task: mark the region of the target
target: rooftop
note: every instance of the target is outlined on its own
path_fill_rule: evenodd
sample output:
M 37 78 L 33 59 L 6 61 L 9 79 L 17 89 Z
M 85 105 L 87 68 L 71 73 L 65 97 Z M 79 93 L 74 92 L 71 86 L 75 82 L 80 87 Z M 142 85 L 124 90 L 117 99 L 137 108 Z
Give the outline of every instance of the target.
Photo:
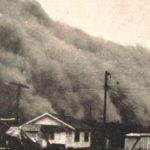
M 128 133 L 130 134 L 126 134 L 126 137 L 150 137 L 150 133 Z
M 24 124 L 29 124 L 33 123 L 38 120 L 42 118 L 43 117 L 47 116 L 52 118 L 58 121 L 59 122 L 60 122 L 71 129 L 75 130 L 73 129 L 86 130 L 90 130 L 90 127 L 82 121 L 80 120 L 78 120 L 70 116 L 61 115 L 46 113 L 45 113 L 41 115 L 36 117 L 29 121 Z

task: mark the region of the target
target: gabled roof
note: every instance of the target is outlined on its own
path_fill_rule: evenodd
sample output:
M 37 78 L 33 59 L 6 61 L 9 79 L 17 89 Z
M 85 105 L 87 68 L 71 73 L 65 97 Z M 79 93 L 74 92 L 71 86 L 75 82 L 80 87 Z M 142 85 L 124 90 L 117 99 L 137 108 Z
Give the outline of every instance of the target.
M 73 130 L 77 129 L 82 130 L 90 130 L 89 126 L 85 124 L 81 121 L 75 119 L 70 116 L 59 115 L 47 113 L 45 113 L 25 123 L 26 124 L 31 124 L 37 121 L 46 116 L 47 116 L 54 119 L 55 120 L 60 123 L 69 128 Z
M 64 125 L 73 130 L 74 130 L 76 129 L 72 126 L 68 124 L 62 120 L 61 120 L 53 115 L 49 113 L 45 113 L 41 115 L 25 123 L 25 124 L 29 124 L 33 123 L 38 120 L 39 120 L 44 117 L 47 116 L 54 119 L 55 120 L 60 123 Z

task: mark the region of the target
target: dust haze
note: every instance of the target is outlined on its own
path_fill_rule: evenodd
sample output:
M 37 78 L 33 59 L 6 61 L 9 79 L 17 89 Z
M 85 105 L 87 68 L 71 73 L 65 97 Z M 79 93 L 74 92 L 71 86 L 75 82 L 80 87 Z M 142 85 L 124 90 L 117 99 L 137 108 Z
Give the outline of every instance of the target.
M 149 69 L 150 63 L 150 55 L 149 50 L 139 45 L 135 47 L 131 46 L 124 46 L 102 39 L 90 36 L 79 29 L 71 27 L 64 23 L 53 21 L 44 11 L 41 7 L 40 4 L 32 0 L 0 0 L 0 102 L 2 107 L 0 111 L 1 116 L 12 115 L 15 109 L 15 99 L 16 89 L 11 85 L 5 84 L 13 81 L 27 84 L 31 89 L 22 91 L 20 111 L 27 119 L 45 112 L 60 113 L 64 113 L 79 119 L 87 118 L 91 112 L 93 119 L 98 120 L 102 118 L 103 106 L 103 97 L 104 75 L 105 70 L 111 71 L 112 78 L 109 82 L 108 113 L 108 121 L 113 122 L 118 121 L 133 124 L 139 124 L 146 125 L 150 123 L 150 112 L 149 87 L 150 83 L 149 79 L 150 73 Z M 119 87 L 115 84 L 118 80 L 120 82 Z M 134 92 L 129 89 L 134 87 Z M 129 92 L 125 92 L 127 88 Z M 90 113 L 90 105 L 92 109 Z

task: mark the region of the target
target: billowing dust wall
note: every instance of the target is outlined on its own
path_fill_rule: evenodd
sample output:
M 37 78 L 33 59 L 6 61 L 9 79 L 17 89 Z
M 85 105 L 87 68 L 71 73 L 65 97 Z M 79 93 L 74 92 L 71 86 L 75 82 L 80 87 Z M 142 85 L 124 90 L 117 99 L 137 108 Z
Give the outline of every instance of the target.
M 0 105 L 0 114 L 3 116 L 9 116 L 14 113 L 16 102 L 15 93 L 16 95 L 16 89 L 13 85 L 5 84 L 11 81 L 24 83 L 30 86 L 30 89 L 22 92 L 20 108 L 20 113 L 24 114 L 25 118 L 33 117 L 47 111 L 58 113 L 64 113 L 80 119 L 89 116 L 91 107 L 93 119 L 98 119 L 102 117 L 103 107 L 103 96 L 104 74 L 105 70 L 109 70 L 112 74 L 112 80 L 109 79 L 108 114 L 107 120 L 112 121 L 121 121 L 129 123 L 143 124 L 145 125 L 150 122 L 150 111 L 149 86 L 150 82 L 149 79 L 150 73 L 149 69 L 150 65 L 150 54 L 149 50 L 139 46 L 134 47 L 130 46 L 125 47 L 108 41 L 90 36 L 80 30 L 59 22 L 54 21 L 50 18 L 48 16 L 37 2 L 30 0 L 0 0 Z M 126 89 L 134 87 L 134 90 L 129 94 Z M 120 82 L 119 87 L 116 86 L 116 81 Z M 145 94 L 145 89 L 147 90 Z

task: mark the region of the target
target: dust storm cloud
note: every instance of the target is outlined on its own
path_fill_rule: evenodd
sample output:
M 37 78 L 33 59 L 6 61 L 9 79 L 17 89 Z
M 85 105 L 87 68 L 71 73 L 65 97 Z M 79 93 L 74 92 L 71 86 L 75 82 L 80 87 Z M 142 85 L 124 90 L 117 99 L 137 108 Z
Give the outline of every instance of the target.
M 37 2 L 30 0 L 0 0 L 0 84 L 0 103 L 4 106 L 0 111 L 1 116 L 14 112 L 15 106 L 15 95 L 16 89 L 13 87 L 4 83 L 12 81 L 24 83 L 30 86 L 30 90 L 24 90 L 22 93 L 20 110 L 26 118 L 32 117 L 48 111 L 54 113 L 64 113 L 80 119 L 88 117 L 90 113 L 89 109 L 91 104 L 93 118 L 97 120 L 102 117 L 103 107 L 103 96 L 104 74 L 105 70 L 109 70 L 112 74 L 112 78 L 109 84 L 110 84 L 108 100 L 108 121 L 120 121 L 128 123 L 147 125 L 150 121 L 149 117 L 150 111 L 149 107 L 150 103 L 149 96 L 150 92 L 148 91 L 150 82 L 149 83 L 148 77 L 150 74 L 149 68 L 150 64 L 150 55 L 149 50 L 139 46 L 134 47 L 130 46 L 125 47 L 106 40 L 96 38 L 89 35 L 78 29 L 69 26 L 63 23 L 54 21 L 50 18 L 48 16 Z M 146 94 L 129 94 L 123 89 L 131 87 L 142 89 L 147 89 Z M 121 87 L 114 86 L 115 81 L 119 81 Z M 133 93 L 140 93 L 137 90 Z

